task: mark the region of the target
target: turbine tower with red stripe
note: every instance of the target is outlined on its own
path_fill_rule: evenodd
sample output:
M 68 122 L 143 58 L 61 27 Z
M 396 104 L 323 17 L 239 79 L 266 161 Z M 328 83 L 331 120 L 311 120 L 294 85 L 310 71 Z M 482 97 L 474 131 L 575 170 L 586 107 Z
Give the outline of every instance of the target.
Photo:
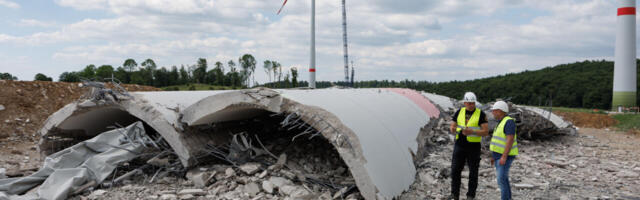
M 316 88 L 316 58 L 315 37 L 315 0 L 311 0 L 311 33 L 310 62 L 309 72 L 310 76 L 309 79 L 309 87 L 312 88 Z M 284 2 L 280 9 L 278 10 L 277 14 L 279 14 L 280 13 L 287 2 L 287 0 L 284 0 Z
M 615 109 L 619 107 L 632 107 L 636 106 L 637 80 L 636 57 L 636 15 L 635 0 L 617 0 L 618 4 L 617 15 L 617 26 L 616 39 L 613 88 L 612 109 Z

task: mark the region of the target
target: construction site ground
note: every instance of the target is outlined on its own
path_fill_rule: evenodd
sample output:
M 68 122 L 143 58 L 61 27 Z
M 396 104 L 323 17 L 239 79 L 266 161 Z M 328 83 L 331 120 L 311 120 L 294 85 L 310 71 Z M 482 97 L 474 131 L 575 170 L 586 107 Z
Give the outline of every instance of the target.
M 578 136 L 560 136 L 545 140 L 537 141 L 519 140 L 520 154 L 512 165 L 510 177 L 514 199 L 640 199 L 640 159 L 640 135 L 627 131 L 616 131 L 606 115 L 594 116 L 586 116 L 588 123 L 582 118 L 558 113 L 579 127 Z M 304 184 L 294 182 L 296 174 L 283 170 L 275 170 L 270 166 L 264 166 L 258 170 L 248 173 L 242 169 L 228 165 L 200 165 L 198 170 L 207 171 L 212 178 L 205 187 L 198 187 L 192 179 L 177 175 L 170 175 L 149 183 L 149 177 L 145 175 L 137 175 L 114 187 L 101 187 L 75 195 L 71 199 L 255 199 L 290 198 L 295 195 L 310 199 L 353 198 L 362 198 L 356 193 L 341 196 L 339 192 L 314 192 L 323 190 Z M 79 98 L 87 91 L 78 87 L 77 83 L 0 81 L 0 168 L 6 168 L 6 176 L 22 176 L 31 174 L 39 168 L 42 163 L 42 159 L 36 149 L 39 137 L 36 133 L 48 116 L 65 105 Z M 407 192 L 403 193 L 400 199 L 444 199 L 450 192 L 450 171 L 453 143 L 448 135 L 442 135 L 448 142 L 440 144 L 419 164 L 416 176 L 416 181 Z M 495 169 L 489 164 L 489 153 L 485 150 L 481 163 L 477 199 L 499 199 L 500 192 L 495 181 Z M 463 200 L 467 189 L 468 171 L 464 168 L 461 195 Z M 129 85 L 125 87 L 130 91 L 153 91 L 157 88 Z M 329 169 L 329 174 L 344 174 L 344 168 Z M 303 163 L 312 164 L 323 159 L 307 158 Z

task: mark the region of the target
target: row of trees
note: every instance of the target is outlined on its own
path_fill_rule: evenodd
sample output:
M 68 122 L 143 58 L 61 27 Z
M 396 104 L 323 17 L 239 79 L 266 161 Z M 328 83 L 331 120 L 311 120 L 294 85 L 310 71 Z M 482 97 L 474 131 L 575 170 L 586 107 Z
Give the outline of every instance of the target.
M 170 69 L 163 67 L 158 68 L 155 62 L 151 59 L 144 60 L 140 65 L 133 59 L 129 59 L 125 60 L 121 67 L 115 68 L 110 65 L 104 65 L 97 67 L 94 64 L 86 66 L 83 70 L 74 72 L 65 72 L 60 75 L 59 81 L 70 82 L 78 82 L 82 78 L 101 81 L 109 80 L 113 77 L 119 80 L 123 83 L 127 83 L 160 87 L 189 84 L 194 83 L 236 87 L 248 87 L 258 85 L 255 81 L 255 73 L 257 62 L 255 58 L 250 54 L 245 54 L 236 61 L 230 59 L 225 65 L 219 61 L 214 64 L 213 68 L 209 68 L 208 61 L 204 58 L 199 58 L 195 65 L 183 65 L 179 68 L 173 65 Z M 283 79 L 288 82 L 291 77 L 293 82 L 297 82 L 297 69 L 292 68 L 290 72 L 282 73 L 282 65 L 276 61 L 266 60 L 263 66 L 271 81 L 273 73 L 273 79 L 279 82 Z M 285 87 L 284 83 L 273 83 L 273 87 Z M 298 84 L 288 84 L 294 87 Z
M 474 91 L 482 102 L 493 101 L 497 98 L 510 98 L 512 102 L 519 104 L 534 105 L 548 105 L 568 107 L 595 108 L 607 109 L 611 108 L 614 62 L 601 60 L 599 61 L 586 61 L 559 65 L 538 70 L 513 73 L 486 78 L 463 81 L 453 81 L 436 83 L 425 81 L 412 81 L 408 80 L 400 81 L 360 81 L 355 83 L 354 87 L 366 88 L 389 87 L 399 87 L 408 88 L 435 93 L 454 98 L 460 99 L 465 91 Z M 638 69 L 640 73 L 640 60 L 638 60 Z M 640 101 L 640 95 L 636 98 Z
M 401 81 L 385 80 L 358 81 L 353 83 L 353 87 L 360 88 L 407 88 L 434 93 L 458 99 L 467 91 L 472 91 L 477 94 L 481 102 L 489 102 L 499 98 L 508 99 L 517 104 L 548 106 L 549 105 L 567 107 L 611 109 L 614 62 L 602 60 L 599 61 L 587 61 L 558 65 L 534 71 L 526 71 L 518 73 L 512 73 L 486 78 L 463 81 L 436 82 L 405 80 Z M 348 85 L 344 82 L 317 82 L 315 87 L 320 88 Z M 640 93 L 638 93 L 637 104 L 640 105 Z M 640 73 L 640 59 L 636 68 Z M 301 87 L 307 86 L 307 82 L 301 82 Z M 640 79 L 638 79 L 638 85 L 640 85 Z
M 474 91 L 478 96 L 480 101 L 485 102 L 493 101 L 497 98 L 509 98 L 513 103 L 531 105 L 548 105 L 552 102 L 554 106 L 610 109 L 611 104 L 614 62 L 602 60 L 600 61 L 586 61 L 559 65 L 538 70 L 513 73 L 486 78 L 463 81 L 436 82 L 407 80 L 401 81 L 386 80 L 358 81 L 352 85 L 357 88 L 375 88 L 394 87 L 409 88 L 438 94 L 460 99 L 465 91 Z M 256 86 L 254 75 L 257 61 L 250 54 L 246 54 L 237 59 L 241 69 L 237 69 L 235 60 L 227 61 L 226 68 L 222 62 L 216 62 L 213 68 L 209 70 L 206 59 L 199 58 L 196 65 L 178 68 L 174 65 L 169 71 L 165 68 L 156 68 L 156 64 L 150 59 L 145 60 L 139 68 L 134 59 L 127 59 L 122 66 L 114 70 L 112 66 L 104 65 L 97 67 L 90 65 L 77 72 L 65 72 L 60 77 L 60 81 L 76 82 L 82 77 L 101 80 L 113 76 L 125 83 L 130 83 L 160 87 L 193 83 L 200 83 L 224 86 L 249 87 L 251 82 Z M 276 61 L 266 60 L 262 65 L 271 82 L 261 86 L 278 88 L 305 87 L 309 84 L 305 81 L 298 81 L 298 71 L 294 68 L 283 74 L 281 64 Z M 332 82 L 322 81 L 316 83 L 316 87 L 321 88 L 349 85 L 344 82 Z M 8 79 L 15 80 L 15 77 L 7 73 L 0 73 L 0 79 Z M 47 79 L 43 74 L 35 79 Z M 640 72 L 640 60 L 638 60 L 638 72 Z

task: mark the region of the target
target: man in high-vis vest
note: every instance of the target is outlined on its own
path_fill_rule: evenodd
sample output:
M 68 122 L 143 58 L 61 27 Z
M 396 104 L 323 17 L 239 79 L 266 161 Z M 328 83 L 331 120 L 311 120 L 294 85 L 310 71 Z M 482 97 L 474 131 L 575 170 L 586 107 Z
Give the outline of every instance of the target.
M 485 113 L 475 106 L 477 101 L 475 94 L 470 91 L 464 94 L 463 102 L 465 106 L 456 112 L 453 116 L 453 122 L 450 128 L 451 133 L 455 134 L 455 141 L 452 159 L 451 182 L 451 196 L 447 199 L 453 199 L 458 200 L 459 196 L 461 181 L 461 173 L 466 163 L 469 167 L 469 180 L 468 184 L 467 199 L 474 199 L 476 195 L 476 191 L 478 183 L 478 170 L 481 158 L 481 144 L 482 136 L 488 136 L 488 122 Z
M 497 101 L 492 108 L 492 113 L 495 119 L 499 121 L 498 125 L 494 130 L 490 145 L 490 149 L 492 152 L 492 158 L 491 163 L 495 165 L 496 171 L 497 181 L 501 191 L 501 200 L 511 200 L 511 190 L 508 176 L 510 167 L 517 154 L 518 156 L 518 149 L 515 120 L 507 115 L 509 111 L 508 105 L 503 101 Z

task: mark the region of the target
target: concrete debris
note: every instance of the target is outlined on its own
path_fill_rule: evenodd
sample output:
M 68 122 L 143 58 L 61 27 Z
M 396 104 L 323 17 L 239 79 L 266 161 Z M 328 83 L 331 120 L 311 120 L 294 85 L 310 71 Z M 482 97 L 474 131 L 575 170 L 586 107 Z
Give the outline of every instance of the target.
M 181 190 L 176 194 L 181 195 L 189 195 L 202 196 L 208 194 L 202 189 L 197 188 L 195 189 L 185 189 Z
M 254 174 L 259 170 L 260 170 L 261 164 L 257 163 L 248 163 L 244 164 L 239 167 L 240 169 L 240 170 L 249 175 L 253 175 Z
M 160 196 L 160 200 L 176 200 L 178 198 L 177 195 L 173 194 L 164 194 Z
M 4 168 L 0 168 L 0 179 L 5 179 L 7 178 L 6 173 L 6 169 Z
M 94 200 L 99 199 L 101 199 L 104 194 L 108 192 L 107 191 L 99 189 L 98 190 L 94 190 L 88 197 L 88 199 Z
M 61 151 L 47 157 L 43 166 L 38 172 L 26 177 L 4 179 L 0 179 L 0 191 L 19 198 L 17 195 L 22 194 L 39 185 L 38 192 L 39 199 L 63 199 L 72 194 L 81 192 L 85 189 L 99 184 L 109 177 L 117 165 L 138 157 L 148 144 L 146 141 L 153 141 L 146 135 L 142 122 L 137 122 L 125 128 L 117 129 L 103 133 L 89 140 L 80 143 Z
M 255 183 L 254 182 L 247 184 L 244 188 L 244 192 L 249 194 L 252 197 L 259 193 L 260 191 L 260 187 Z
M 570 135 L 558 136 L 551 140 L 519 140 L 520 152 L 510 170 L 510 180 L 512 184 L 513 199 L 557 199 L 561 196 L 565 199 L 587 199 L 591 198 L 600 199 L 605 195 L 613 199 L 640 199 L 636 191 L 640 189 L 637 184 L 640 183 L 639 175 L 632 170 L 640 164 L 634 157 L 638 154 L 626 153 L 632 148 L 635 153 L 639 151 L 637 144 L 640 140 L 624 141 L 625 134 L 605 132 L 597 129 L 581 129 L 581 135 L 589 135 L 593 137 L 575 137 Z M 401 195 L 398 199 L 442 199 L 449 195 L 451 180 L 449 176 L 451 165 L 451 155 L 453 148 L 453 140 L 448 143 L 435 146 L 429 155 L 424 158 L 418 168 L 418 178 L 409 190 Z M 479 173 L 479 184 L 476 199 L 500 199 L 499 189 L 496 183 L 495 167 L 489 162 L 490 152 L 483 150 Z M 606 150 L 598 147 L 585 147 L 580 143 L 602 143 L 607 140 L 617 145 Z M 468 168 L 464 168 L 462 182 L 462 195 L 466 192 L 468 180 Z
M 39 146 L 43 155 L 51 154 L 104 130 L 110 124 L 127 124 L 140 119 L 168 143 L 160 149 L 171 149 L 167 154 L 149 159 L 137 169 L 130 169 L 128 176 L 118 180 L 134 179 L 141 174 L 149 176 L 148 182 L 166 181 L 171 174 L 185 174 L 184 168 L 207 164 L 212 160 L 227 165 L 212 171 L 203 170 L 187 173 L 188 184 L 203 188 L 215 186 L 216 192 L 228 197 L 245 199 L 243 189 L 252 183 L 260 190 L 259 183 L 264 187 L 266 178 L 280 177 L 293 183 L 280 185 L 270 179 L 274 192 L 258 191 L 254 196 L 280 195 L 280 190 L 287 186 L 288 196 L 332 194 L 344 190 L 342 196 L 361 196 L 368 199 L 389 199 L 397 197 L 417 179 L 431 182 L 447 175 L 417 173 L 417 167 L 430 152 L 442 145 L 451 143 L 454 139 L 447 133 L 451 113 L 461 105 L 451 98 L 405 89 L 332 89 L 310 90 L 273 90 L 262 88 L 235 91 L 153 92 L 130 93 L 112 93 L 97 84 L 98 92 L 93 92 L 89 101 L 80 101 L 67 105 L 49 118 L 40 132 L 42 136 Z M 532 138 L 539 139 L 554 135 L 561 129 L 555 118 L 546 117 L 536 110 L 525 108 L 514 109 L 522 139 Z M 299 146 L 300 143 L 316 145 L 321 150 L 311 151 L 309 146 Z M 220 181 L 233 181 L 237 183 L 223 186 Z M 384 146 L 386 151 L 380 151 L 379 146 Z M 576 130 L 571 127 L 563 127 L 569 130 Z
M 271 194 L 273 193 L 275 185 L 270 181 L 266 180 L 265 179 L 262 183 L 262 188 L 266 193 Z
M 268 181 L 271 185 L 272 184 L 277 188 L 283 187 L 283 186 L 292 184 L 292 182 L 288 179 L 286 179 L 281 177 L 277 177 L 273 176 L 275 177 L 270 177 Z
M 0 105 L 0 111 L 1 111 L 5 110 L 5 106 L 4 105 Z
M 226 178 L 233 177 L 235 174 L 235 170 L 232 168 L 227 168 L 225 171 Z
M 535 187 L 534 185 L 523 183 L 519 183 L 521 184 L 514 184 L 514 187 L 517 189 L 531 189 Z
M 187 172 L 186 177 L 193 182 L 193 183 L 196 187 L 203 188 L 209 185 L 212 181 L 213 180 L 216 173 L 215 171 L 204 171 L 204 172 L 199 169 L 192 169 Z

